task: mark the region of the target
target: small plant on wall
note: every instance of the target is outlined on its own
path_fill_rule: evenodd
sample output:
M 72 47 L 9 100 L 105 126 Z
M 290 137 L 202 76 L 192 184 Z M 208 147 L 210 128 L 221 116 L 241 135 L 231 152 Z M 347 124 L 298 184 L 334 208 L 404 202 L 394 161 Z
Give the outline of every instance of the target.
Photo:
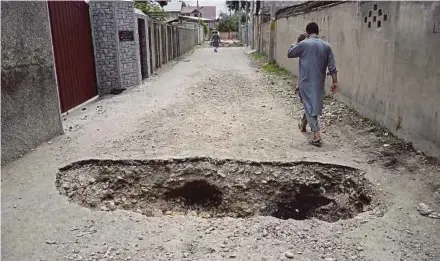
M 209 32 L 209 28 L 207 24 L 203 21 L 200 21 L 200 25 L 202 26 L 204 30 L 204 34 L 207 35 Z
M 169 16 L 162 8 L 161 5 L 157 4 L 151 4 L 150 2 L 146 1 L 135 1 L 134 5 L 143 12 L 148 15 L 154 20 L 161 21 L 166 21 Z

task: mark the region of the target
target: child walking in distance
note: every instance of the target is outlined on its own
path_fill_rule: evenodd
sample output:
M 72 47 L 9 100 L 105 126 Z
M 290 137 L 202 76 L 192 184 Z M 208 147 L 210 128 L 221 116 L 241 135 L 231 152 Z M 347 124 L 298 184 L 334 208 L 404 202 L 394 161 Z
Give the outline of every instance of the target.
M 212 38 L 211 43 L 214 48 L 214 52 L 218 52 L 218 50 L 217 50 L 219 46 L 220 42 L 220 38 L 218 34 L 218 32 L 214 32 Z

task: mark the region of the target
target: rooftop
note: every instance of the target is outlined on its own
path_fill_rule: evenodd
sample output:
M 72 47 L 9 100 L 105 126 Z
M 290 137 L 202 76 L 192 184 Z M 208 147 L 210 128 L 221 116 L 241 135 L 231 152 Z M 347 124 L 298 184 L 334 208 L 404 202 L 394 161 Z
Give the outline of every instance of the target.
M 166 12 L 181 12 L 182 8 L 182 2 L 168 2 L 168 4 L 162 8 Z
M 217 18 L 216 13 L 216 6 L 200 6 L 199 9 L 200 9 L 201 17 L 206 18 L 211 20 L 215 20 Z M 191 13 L 196 11 L 198 7 L 194 6 L 186 6 L 188 7 L 183 7 L 181 11 L 182 14 L 191 14 Z

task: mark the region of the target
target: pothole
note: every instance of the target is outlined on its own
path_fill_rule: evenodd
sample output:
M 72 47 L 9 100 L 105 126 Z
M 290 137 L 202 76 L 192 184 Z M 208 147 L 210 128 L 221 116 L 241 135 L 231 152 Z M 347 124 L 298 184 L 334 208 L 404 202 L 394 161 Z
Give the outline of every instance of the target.
M 62 168 L 57 174 L 56 185 L 61 194 L 68 196 L 72 201 L 89 208 L 107 211 L 122 209 L 134 211 L 150 216 L 173 215 L 194 215 L 206 218 L 215 217 L 233 217 L 270 216 L 282 219 L 293 219 L 300 220 L 315 218 L 329 222 L 352 218 L 362 212 L 369 210 L 375 205 L 372 185 L 359 170 L 343 166 L 310 162 L 294 162 L 290 163 L 272 162 L 257 162 L 230 160 L 216 160 L 209 158 L 187 158 L 181 159 L 134 161 L 90 160 L 78 162 Z
M 199 205 L 205 208 L 213 207 L 217 207 L 221 205 L 222 201 L 222 194 L 223 194 L 219 188 L 211 184 L 205 180 L 194 180 L 186 183 L 180 187 L 171 189 L 165 193 L 165 199 L 169 200 L 172 199 L 181 199 L 187 207 L 193 205 Z

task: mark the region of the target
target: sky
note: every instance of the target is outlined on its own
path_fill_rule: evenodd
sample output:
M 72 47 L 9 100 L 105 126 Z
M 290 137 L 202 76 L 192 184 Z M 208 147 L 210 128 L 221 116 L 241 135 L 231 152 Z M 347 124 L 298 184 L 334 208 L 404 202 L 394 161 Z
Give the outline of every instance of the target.
M 221 11 L 227 13 L 229 12 L 226 6 L 226 0 L 199 0 L 199 5 L 202 6 L 216 6 L 217 8 L 216 13 L 217 17 L 218 17 Z M 184 1 L 191 6 L 195 6 L 197 5 L 197 1 L 193 0 Z

